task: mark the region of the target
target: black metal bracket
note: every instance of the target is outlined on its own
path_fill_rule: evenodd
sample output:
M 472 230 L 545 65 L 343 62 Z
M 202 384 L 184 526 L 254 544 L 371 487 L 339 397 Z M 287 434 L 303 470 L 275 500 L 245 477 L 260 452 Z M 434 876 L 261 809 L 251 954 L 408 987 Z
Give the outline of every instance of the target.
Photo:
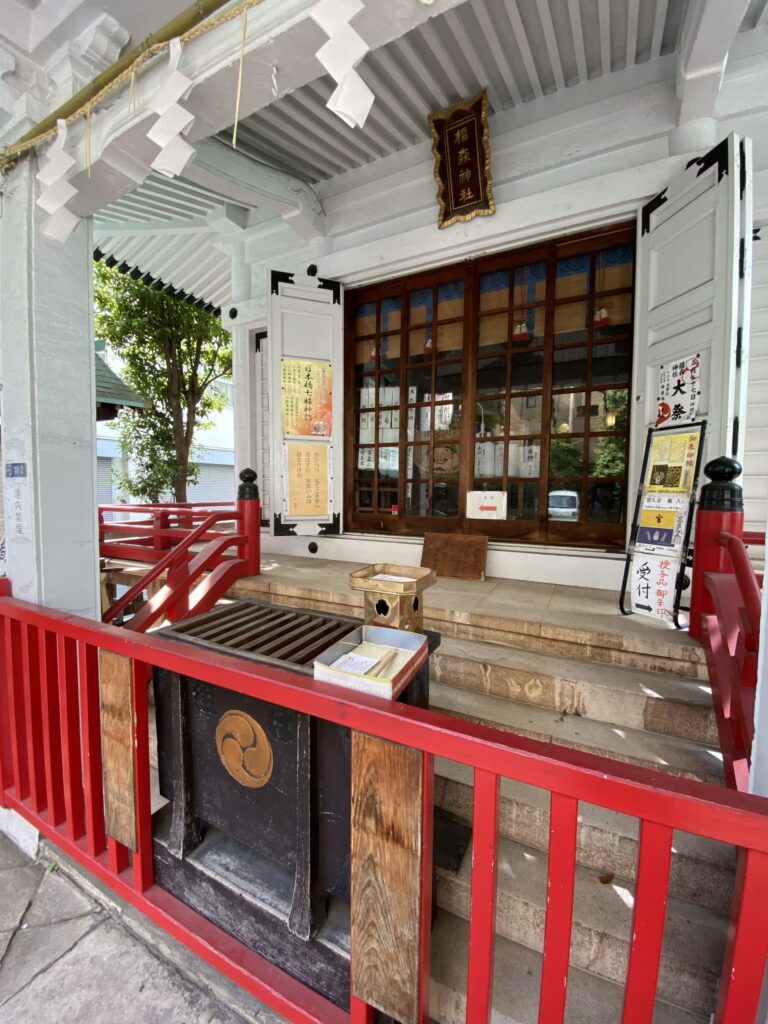
M 650 231 L 650 219 L 653 213 L 661 206 L 668 201 L 667 192 L 666 188 L 652 199 L 642 208 L 641 219 L 641 235 L 643 236 Z
M 278 294 L 279 290 L 279 286 L 281 283 L 290 284 L 294 284 L 294 274 L 292 273 L 273 270 L 271 273 L 270 286 L 271 290 L 271 294 Z
M 333 294 L 333 304 L 341 304 L 341 285 L 339 281 L 328 279 L 318 278 L 318 285 L 322 288 L 331 290 Z
M 332 518 L 332 522 L 328 523 L 318 523 L 318 536 L 325 536 L 340 535 L 340 513 L 335 513 Z
M 687 163 L 686 170 L 694 165 L 698 166 L 697 177 L 701 176 L 704 173 L 711 167 L 717 164 L 718 170 L 718 183 L 728 172 L 728 139 L 726 137 L 710 151 L 703 156 L 694 158 Z
M 283 523 L 280 513 L 273 516 L 274 528 L 274 536 L 296 536 L 296 523 Z

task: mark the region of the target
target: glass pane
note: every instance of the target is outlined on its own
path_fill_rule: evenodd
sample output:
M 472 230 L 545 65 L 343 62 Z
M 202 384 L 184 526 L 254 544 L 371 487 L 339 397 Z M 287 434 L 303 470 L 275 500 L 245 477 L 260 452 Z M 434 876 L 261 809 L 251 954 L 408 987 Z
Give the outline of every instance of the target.
M 463 321 L 437 326 L 437 351 L 439 357 L 444 357 L 450 354 L 454 356 L 460 354 L 463 348 Z
M 580 511 L 580 492 L 574 489 L 569 489 L 567 483 L 558 488 L 556 481 L 550 481 L 550 488 L 548 494 L 548 507 L 547 511 L 549 519 L 561 522 L 578 522 Z
M 407 410 L 407 440 L 425 441 L 431 438 L 432 409 L 428 406 L 419 408 L 411 408 Z
M 437 315 L 440 320 L 463 317 L 464 307 L 464 284 L 463 280 L 438 285 L 438 302 Z
M 504 392 L 506 377 L 506 360 L 502 355 L 497 357 L 478 360 L 477 383 L 477 396 Z
M 587 347 L 576 347 L 565 349 L 558 349 L 554 351 L 553 387 L 571 387 L 587 384 Z
M 379 477 L 397 477 L 399 464 L 399 447 L 380 447 L 378 451 L 378 467 Z
M 490 479 L 497 478 L 500 482 L 503 475 L 504 465 L 504 441 L 497 441 L 484 440 L 475 442 L 474 463 L 474 472 L 475 478 L 487 484 Z
M 456 479 L 458 475 L 460 463 L 460 450 L 458 444 L 447 444 L 436 442 L 433 449 L 432 459 L 433 477 L 434 482 Z
M 544 301 L 546 294 L 546 261 L 536 263 L 516 268 L 514 272 L 514 279 L 513 300 L 515 306 L 525 306 Z
M 437 363 L 435 370 L 435 400 L 439 402 L 454 399 L 461 397 L 462 383 L 462 365 L 458 363 L 451 363 L 445 364 Z
M 527 396 L 512 397 L 509 404 L 510 416 L 508 432 L 510 436 L 539 434 L 541 430 L 541 419 L 542 399 L 541 395 L 531 395 Z
M 545 320 L 545 307 L 534 307 L 532 308 L 515 310 L 513 317 L 511 341 L 516 347 L 522 347 L 542 344 L 544 340 Z
M 516 477 L 535 478 L 539 476 L 540 470 L 540 453 L 541 443 L 537 441 L 510 441 L 508 456 L 508 473 L 510 477 Z
M 634 256 L 634 245 L 628 245 L 598 252 L 595 259 L 596 280 L 595 286 L 597 292 L 622 288 L 631 288 L 633 284 Z
M 375 342 L 373 339 L 355 343 L 355 363 L 357 367 L 366 370 L 375 368 L 376 350 Z
M 357 400 L 360 408 L 373 408 L 376 404 L 376 378 L 372 376 L 357 379 L 356 384 Z
M 375 443 L 375 412 L 360 412 L 358 416 L 357 442 L 362 445 Z
M 429 401 L 431 397 L 431 367 L 419 367 L 409 369 L 407 373 L 408 389 L 408 402 L 411 403 Z
M 382 486 L 380 481 L 378 492 L 378 510 L 391 513 L 393 509 L 397 507 L 398 501 L 398 491 L 397 486 Z
M 380 366 L 383 368 L 391 368 L 399 366 L 401 354 L 401 334 L 391 334 L 382 336 L 380 340 L 379 347 Z
M 543 352 L 527 352 L 513 353 L 511 359 L 511 391 L 539 390 L 542 386 L 544 366 Z
M 432 328 L 412 330 L 409 333 L 409 362 L 417 362 L 430 361 L 433 353 L 433 343 Z
M 553 395 L 552 402 L 551 425 L 552 433 L 558 434 L 581 433 L 585 430 L 585 392 Z
M 560 299 L 580 295 L 586 295 L 590 289 L 590 257 L 586 255 L 578 255 L 557 260 L 555 298 Z
M 433 319 L 433 288 L 428 288 L 415 291 L 409 294 L 410 319 L 410 324 L 414 325 L 429 322 Z
M 502 398 L 498 400 L 486 400 L 476 403 L 475 416 L 475 434 L 481 436 L 504 435 L 505 402 Z
M 382 300 L 381 305 L 381 326 L 380 330 L 383 332 L 397 330 L 401 327 L 401 300 L 399 296 L 387 298 Z
M 373 491 L 371 487 L 355 487 L 355 503 L 357 511 L 365 512 L 373 510 Z
M 355 332 L 358 337 L 360 336 L 372 334 L 376 332 L 376 303 L 372 302 L 357 305 L 355 312 Z
M 538 484 L 524 483 L 513 483 L 508 486 L 507 518 L 515 520 L 534 520 L 538 518 Z
M 507 313 L 488 316 L 480 317 L 479 335 L 479 339 L 478 343 L 480 348 L 498 345 L 504 345 L 508 340 L 509 319 Z
M 584 444 L 583 439 L 567 438 L 552 438 L 550 445 L 550 463 L 549 472 L 550 478 L 561 477 L 581 476 L 583 472 L 583 450 Z
M 623 518 L 623 484 L 611 482 L 594 482 L 590 481 L 588 489 L 587 520 L 615 523 L 621 522 Z
M 610 296 L 603 298 L 598 297 L 595 301 L 595 310 L 593 316 L 594 338 L 606 338 L 618 334 L 626 336 L 632 317 L 632 295 L 628 293 L 622 295 Z
M 504 308 L 509 305 L 509 272 L 504 270 L 482 274 L 480 278 L 480 312 Z
M 378 402 L 379 406 L 400 406 L 400 397 L 399 374 L 391 373 L 380 373 L 378 377 Z
M 593 346 L 592 353 L 592 384 L 609 384 L 622 383 L 629 380 L 631 353 L 631 341 L 617 341 Z
M 378 440 L 379 444 L 390 444 L 399 442 L 400 430 L 400 410 L 395 408 L 382 411 L 378 415 Z
M 626 439 L 622 436 L 617 437 L 602 437 L 589 439 L 589 475 L 596 477 L 624 477 L 626 462 Z
M 588 335 L 588 306 L 586 302 L 569 303 L 555 307 L 554 327 L 555 343 L 561 344 L 587 340 Z
M 359 448 L 357 455 L 357 468 L 356 475 L 363 479 L 368 479 L 373 478 L 375 466 L 375 452 L 373 448 Z
M 459 491 L 458 484 L 435 481 L 433 485 L 432 515 L 440 517 L 454 517 L 458 516 L 459 506 Z
M 406 485 L 406 511 L 408 515 L 425 516 L 428 514 L 428 499 L 429 495 L 428 484 L 424 483 L 410 483 Z
M 592 391 L 591 395 L 590 416 L 590 431 L 626 431 L 628 424 L 628 391 L 624 389 L 616 389 L 603 392 Z
M 461 421 L 461 405 L 457 403 L 451 404 L 436 405 L 434 409 L 434 438 L 451 438 L 458 437 L 460 433 Z
M 429 479 L 430 457 L 430 445 L 416 445 L 407 447 L 406 458 L 406 474 L 407 478 L 420 479 Z

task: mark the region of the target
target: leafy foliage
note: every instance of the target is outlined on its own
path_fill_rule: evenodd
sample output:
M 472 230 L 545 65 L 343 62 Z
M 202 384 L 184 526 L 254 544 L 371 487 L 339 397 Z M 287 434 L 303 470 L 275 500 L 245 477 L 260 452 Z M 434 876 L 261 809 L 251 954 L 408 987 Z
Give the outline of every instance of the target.
M 170 492 L 176 501 L 185 501 L 187 484 L 195 482 L 198 470 L 191 462 L 194 430 L 209 426 L 208 416 L 225 405 L 225 399 L 212 385 L 218 380 L 230 376 L 232 362 L 230 338 L 217 318 L 98 262 L 95 266 L 95 332 L 122 361 L 121 374 L 127 383 L 145 399 L 145 409 L 121 409 L 117 424 L 123 458 L 131 461 L 133 472 L 114 474 L 120 490 L 145 501 L 158 501 Z

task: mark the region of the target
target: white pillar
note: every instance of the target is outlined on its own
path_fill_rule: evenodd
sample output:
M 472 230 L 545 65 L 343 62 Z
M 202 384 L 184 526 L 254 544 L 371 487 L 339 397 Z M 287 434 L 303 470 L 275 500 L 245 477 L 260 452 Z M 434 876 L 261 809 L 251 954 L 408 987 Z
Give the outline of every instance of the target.
M 31 158 L 23 161 L 6 175 L 0 220 L 0 378 L 2 382 L 2 448 L 7 570 L 15 597 L 91 617 L 99 617 L 98 557 L 91 228 L 89 220 L 81 222 L 65 244 L 44 237 L 39 228 L 46 215 L 36 205 L 35 161 Z M 9 468 L 24 475 L 8 477 Z

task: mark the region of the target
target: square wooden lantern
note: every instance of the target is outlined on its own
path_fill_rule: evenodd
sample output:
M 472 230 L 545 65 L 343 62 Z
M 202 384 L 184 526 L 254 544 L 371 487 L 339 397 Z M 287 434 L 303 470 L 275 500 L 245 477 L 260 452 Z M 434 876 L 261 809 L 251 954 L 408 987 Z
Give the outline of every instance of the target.
M 416 632 L 423 630 L 423 592 L 435 583 L 437 578 L 435 571 L 431 568 L 398 565 L 387 563 L 377 563 L 357 570 L 349 575 L 351 588 L 364 591 L 364 622 L 369 625 L 375 625 Z

